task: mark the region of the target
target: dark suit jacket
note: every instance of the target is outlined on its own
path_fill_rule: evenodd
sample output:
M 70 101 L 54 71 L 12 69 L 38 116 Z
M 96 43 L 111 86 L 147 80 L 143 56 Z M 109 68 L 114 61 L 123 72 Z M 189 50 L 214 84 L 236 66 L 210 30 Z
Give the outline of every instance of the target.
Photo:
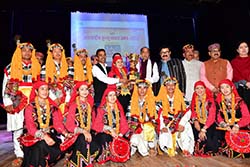
M 171 60 L 167 62 L 168 67 L 169 69 L 170 75 L 171 77 L 175 77 L 178 81 L 180 90 L 184 93 L 185 93 L 186 85 L 186 75 L 184 67 L 182 63 L 182 60 L 180 59 L 175 58 L 171 58 Z M 161 78 L 162 66 L 162 62 L 161 60 L 158 64 L 158 68 L 160 76 L 160 78 L 158 82 L 156 88 L 157 86 L 156 90 L 157 88 L 157 94 L 158 94 L 161 84 L 160 85 Z

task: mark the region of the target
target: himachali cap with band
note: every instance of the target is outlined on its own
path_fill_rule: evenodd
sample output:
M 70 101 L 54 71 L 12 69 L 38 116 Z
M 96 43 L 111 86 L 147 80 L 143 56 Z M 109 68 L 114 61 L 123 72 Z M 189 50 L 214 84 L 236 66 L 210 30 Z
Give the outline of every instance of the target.
M 150 87 L 150 83 L 146 80 L 137 80 L 136 83 L 137 87 Z
M 220 50 L 220 44 L 219 43 L 216 43 L 212 44 L 208 46 L 208 49 L 211 53 L 212 50 L 216 49 Z
M 163 84 L 165 85 L 168 84 L 174 84 L 178 83 L 177 79 L 173 77 L 168 77 L 164 80 Z
M 189 50 L 189 49 L 194 50 L 194 46 L 191 44 L 188 44 L 184 45 L 182 49 L 184 53 L 185 52 Z

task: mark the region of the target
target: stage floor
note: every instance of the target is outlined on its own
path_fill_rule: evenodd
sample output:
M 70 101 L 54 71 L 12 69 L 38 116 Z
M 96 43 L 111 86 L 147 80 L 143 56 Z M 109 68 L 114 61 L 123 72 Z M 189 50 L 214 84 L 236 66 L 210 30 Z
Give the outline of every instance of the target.
M 104 165 L 97 165 L 96 163 L 95 167 L 250 167 L 250 158 L 246 159 L 231 159 L 221 156 L 211 157 L 207 158 L 193 157 L 184 157 L 180 155 L 174 156 L 176 157 L 171 158 L 166 155 L 158 155 L 154 157 L 142 157 L 138 154 L 135 154 L 130 160 L 125 163 L 118 163 L 108 162 Z M 13 151 L 13 149 L 12 136 L 10 132 L 6 132 L 6 126 L 1 124 L 0 129 L 0 167 L 10 167 L 11 162 L 15 157 Z M 63 167 L 64 162 L 64 158 L 55 165 L 55 167 Z

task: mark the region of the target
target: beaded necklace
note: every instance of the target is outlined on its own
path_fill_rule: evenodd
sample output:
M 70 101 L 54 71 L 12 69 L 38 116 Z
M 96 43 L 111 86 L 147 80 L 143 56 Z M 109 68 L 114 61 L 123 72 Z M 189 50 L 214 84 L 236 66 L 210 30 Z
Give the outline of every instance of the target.
M 79 96 L 76 98 L 77 107 L 79 112 L 80 120 L 80 126 L 81 128 L 89 131 L 90 130 L 91 116 L 91 108 L 89 103 L 85 103 L 87 104 L 87 108 L 83 109 L 83 107 L 81 107 L 80 99 Z M 83 118 L 84 112 L 85 114 L 87 109 L 87 121 L 86 125 L 88 126 L 85 126 L 84 120 Z
M 46 120 L 44 124 L 42 118 L 43 115 L 41 115 L 41 106 L 40 106 L 38 101 L 38 97 L 36 97 L 35 100 L 35 104 L 37 111 L 38 119 L 39 127 L 42 129 L 47 128 L 49 127 L 50 117 L 50 107 L 48 99 L 46 99 Z
M 116 125 L 116 133 L 119 134 L 120 122 L 119 121 L 120 119 L 119 112 L 116 102 L 115 104 L 115 111 L 116 123 L 115 121 Z M 107 109 L 108 119 L 109 125 L 111 128 L 113 123 L 112 114 L 111 107 L 108 105 L 107 104 Z
M 236 116 L 235 111 L 235 96 L 233 93 L 232 95 L 231 102 L 232 100 L 231 109 L 231 119 L 229 120 L 227 111 L 225 102 L 225 98 L 222 94 L 222 111 L 224 115 L 225 122 L 231 124 L 229 125 L 234 125 L 235 121 L 235 114 Z

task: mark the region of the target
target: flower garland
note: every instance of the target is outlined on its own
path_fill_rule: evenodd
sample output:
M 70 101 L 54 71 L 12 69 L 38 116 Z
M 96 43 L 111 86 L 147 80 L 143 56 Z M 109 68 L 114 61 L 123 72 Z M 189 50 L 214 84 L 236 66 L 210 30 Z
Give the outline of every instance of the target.
M 200 110 L 198 103 L 199 105 L 198 101 L 198 97 L 197 95 L 196 100 L 195 105 L 196 103 L 196 108 L 197 118 L 200 123 L 205 124 L 206 122 L 207 117 L 205 109 L 206 96 L 205 94 L 202 98 L 201 104 L 202 103 L 201 109 L 201 113 L 198 111 L 200 111 L 199 108 Z
M 44 125 L 42 118 L 41 111 L 40 107 L 41 108 L 38 101 L 38 97 L 36 97 L 35 100 L 35 105 L 37 109 L 38 120 L 39 126 L 41 129 L 47 128 L 49 127 L 50 117 L 50 107 L 48 99 L 46 99 L 46 121 Z
M 86 127 L 83 121 L 83 114 L 86 110 L 86 108 L 83 110 L 84 109 L 81 107 L 79 95 L 76 99 L 77 107 L 79 112 L 80 118 L 80 127 L 83 129 L 90 131 L 91 115 L 91 108 L 89 103 L 87 103 L 87 125 Z
M 222 111 L 224 115 L 225 122 L 231 124 L 229 125 L 234 125 L 235 121 L 235 114 L 236 116 L 235 109 L 235 96 L 236 95 L 232 94 L 232 97 L 231 102 L 232 100 L 231 109 L 231 118 L 229 121 L 228 116 L 226 109 L 225 98 L 222 94 Z
M 119 112 L 116 102 L 115 105 L 115 109 L 116 123 L 116 133 L 119 134 L 120 126 L 120 120 L 119 122 L 120 119 Z M 113 124 L 112 117 L 112 113 L 111 108 L 108 104 L 107 106 L 107 110 L 108 118 L 109 126 L 112 127 L 112 122 Z

